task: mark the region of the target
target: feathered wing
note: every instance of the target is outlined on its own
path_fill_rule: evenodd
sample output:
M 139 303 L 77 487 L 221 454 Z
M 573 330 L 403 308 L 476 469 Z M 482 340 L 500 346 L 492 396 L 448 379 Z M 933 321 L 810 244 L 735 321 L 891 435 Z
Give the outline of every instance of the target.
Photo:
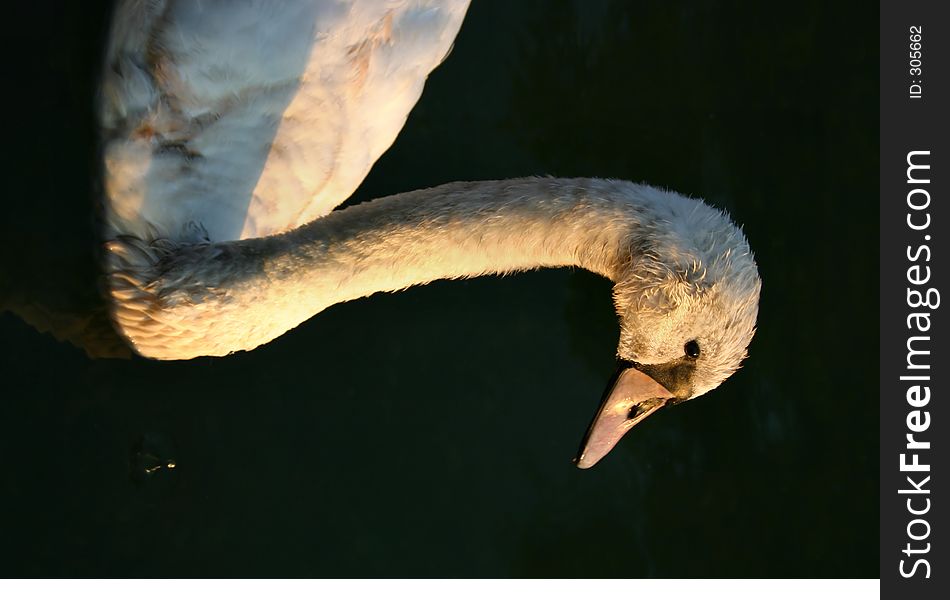
M 121 0 L 116 10 L 106 58 L 99 109 L 104 139 L 104 178 L 109 236 L 130 235 L 146 240 L 165 237 L 173 241 L 226 240 L 260 237 L 289 230 L 330 212 L 356 189 L 380 155 L 392 144 L 422 92 L 426 77 L 448 54 L 468 6 L 468 0 L 301 0 L 238 2 L 231 0 Z

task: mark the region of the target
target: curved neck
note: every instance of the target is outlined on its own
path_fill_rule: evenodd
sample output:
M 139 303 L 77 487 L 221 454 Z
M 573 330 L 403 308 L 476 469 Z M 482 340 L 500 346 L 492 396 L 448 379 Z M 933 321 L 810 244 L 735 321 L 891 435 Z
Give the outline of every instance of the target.
M 319 290 L 317 301 L 326 306 L 383 291 L 393 291 L 435 280 L 508 273 L 543 267 L 577 266 L 613 279 L 622 261 L 623 244 L 637 220 L 631 204 L 608 199 L 622 197 L 617 188 L 629 189 L 632 183 L 587 179 L 573 180 L 532 178 L 501 181 L 462 182 L 391 196 L 338 211 L 278 238 L 263 266 L 271 280 L 282 279 L 281 289 L 296 288 L 309 294 Z
M 109 242 L 115 320 L 140 353 L 155 358 L 176 359 L 253 349 L 277 337 L 331 305 L 383 291 L 394 291 L 439 279 L 471 277 L 493 273 L 507 273 L 542 267 L 578 266 L 617 281 L 636 248 L 645 212 L 657 209 L 656 190 L 627 182 L 590 179 L 528 179 L 452 184 L 383 198 L 335 212 L 283 235 L 219 243 L 181 246 L 171 253 L 126 238 Z M 152 262 L 159 253 L 168 257 L 159 263 Z

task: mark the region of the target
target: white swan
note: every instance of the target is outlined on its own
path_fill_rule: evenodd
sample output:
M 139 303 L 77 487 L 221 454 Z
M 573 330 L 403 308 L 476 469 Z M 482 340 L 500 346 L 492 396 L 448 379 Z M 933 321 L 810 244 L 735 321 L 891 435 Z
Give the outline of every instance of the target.
M 275 338 L 335 303 L 442 279 L 514 272 L 541 267 L 578 266 L 612 279 L 621 328 L 618 352 L 622 364 L 585 439 L 578 465 L 586 468 L 598 462 L 627 430 L 660 407 L 693 398 L 716 387 L 738 368 L 755 329 L 760 281 L 746 238 L 724 213 L 675 193 L 622 181 L 538 178 L 451 184 L 397 195 L 331 212 L 352 193 L 398 133 L 430 73 L 448 53 L 467 8 L 468 1 L 392 0 L 255 2 L 127 0 L 118 5 L 110 38 L 100 111 L 104 139 L 107 269 L 115 323 L 140 355 L 160 359 L 185 359 L 252 349 Z

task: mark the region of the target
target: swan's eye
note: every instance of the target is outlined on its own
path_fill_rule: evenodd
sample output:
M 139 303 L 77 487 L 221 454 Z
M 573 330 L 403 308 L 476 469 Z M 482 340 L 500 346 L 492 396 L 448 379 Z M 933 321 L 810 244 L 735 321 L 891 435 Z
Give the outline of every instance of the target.
M 687 357 L 694 359 L 698 358 L 700 354 L 700 348 L 698 342 L 693 339 L 685 344 L 684 351 Z

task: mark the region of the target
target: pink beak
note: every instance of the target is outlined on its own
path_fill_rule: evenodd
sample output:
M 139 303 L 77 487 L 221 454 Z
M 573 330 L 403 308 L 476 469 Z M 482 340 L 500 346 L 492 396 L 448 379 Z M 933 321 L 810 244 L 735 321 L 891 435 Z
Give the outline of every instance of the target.
M 628 367 L 620 371 L 613 384 L 608 390 L 602 403 L 584 439 L 580 453 L 575 462 L 579 468 L 584 469 L 592 467 L 612 449 L 624 434 L 647 417 L 666 405 L 674 395 L 652 378 L 633 367 Z

